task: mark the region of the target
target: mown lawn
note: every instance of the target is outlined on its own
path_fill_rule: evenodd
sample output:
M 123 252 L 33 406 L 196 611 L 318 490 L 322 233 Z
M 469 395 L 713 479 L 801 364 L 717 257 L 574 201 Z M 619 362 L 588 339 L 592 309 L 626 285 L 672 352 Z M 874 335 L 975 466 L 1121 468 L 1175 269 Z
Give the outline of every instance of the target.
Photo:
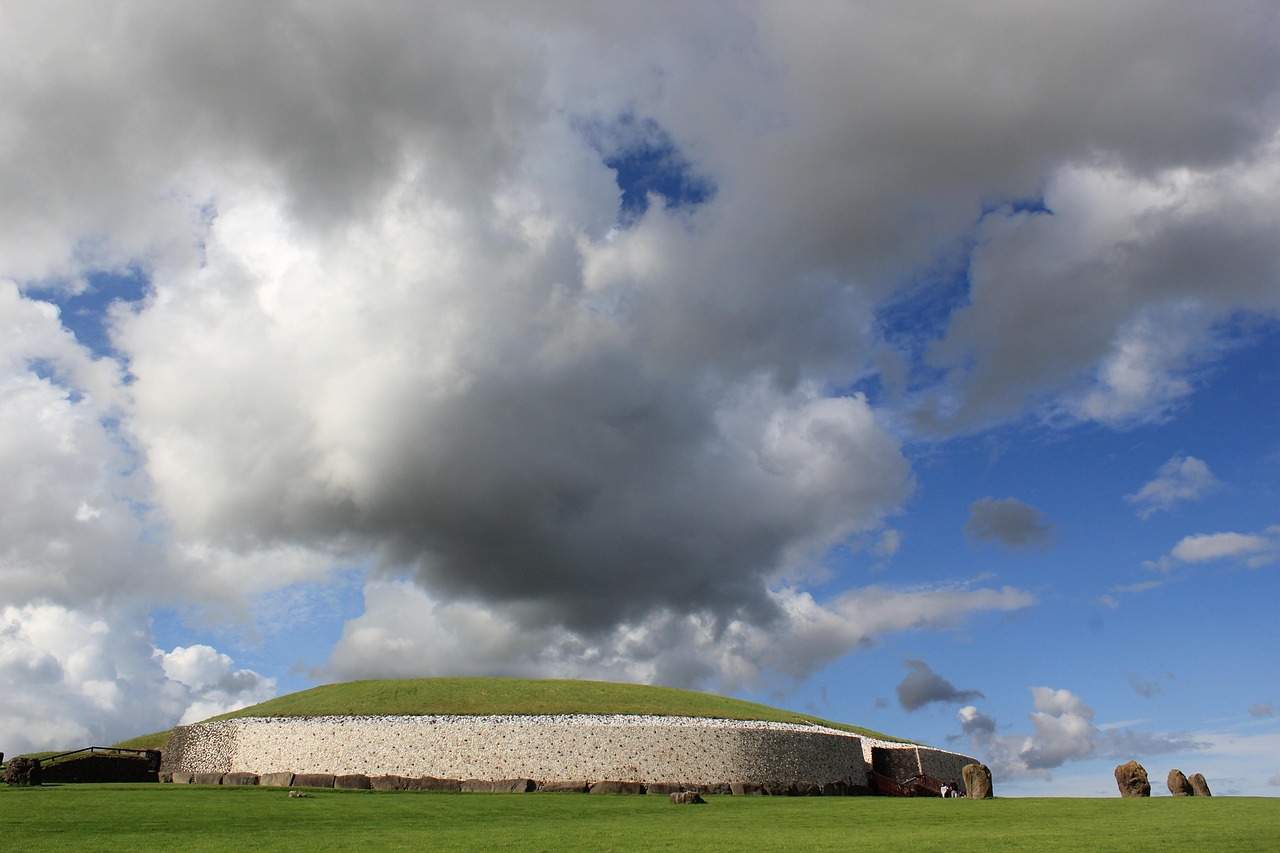
M 217 720 L 239 717 L 285 716 L 440 714 L 453 715 L 640 714 L 771 721 L 827 726 L 889 740 L 897 738 L 867 729 L 729 697 L 675 688 L 636 684 L 579 680 L 443 677 L 418 679 L 365 680 L 325 685 L 276 698 L 213 718 Z
M 259 849 L 277 851 L 376 850 L 609 851 L 978 850 L 1043 851 L 1150 850 L 1275 851 L 1280 835 L 1280 799 L 1243 798 L 1053 799 L 939 800 L 935 799 L 710 797 L 706 806 L 673 806 L 664 797 L 563 794 L 500 795 L 310 790 L 307 798 L 290 798 L 284 789 L 157 785 L 62 785 L 29 789 L 0 787 L 0 826 L 8 849 L 124 851 L 149 850 L 217 851 Z

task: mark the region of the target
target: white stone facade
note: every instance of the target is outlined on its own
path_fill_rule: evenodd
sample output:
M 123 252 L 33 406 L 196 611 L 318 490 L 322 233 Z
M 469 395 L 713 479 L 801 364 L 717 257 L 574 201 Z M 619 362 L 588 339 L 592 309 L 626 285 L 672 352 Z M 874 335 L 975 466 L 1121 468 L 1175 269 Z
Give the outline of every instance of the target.
M 669 782 L 708 785 L 736 782 L 842 781 L 855 788 L 866 786 L 869 747 L 859 735 L 830 728 L 766 722 L 635 715 L 437 716 L 385 716 L 240 718 L 179 728 L 165 762 L 170 770 L 191 773 L 306 773 L 388 775 L 460 779 L 623 780 L 646 783 Z M 902 744 L 874 741 L 875 745 L 915 751 L 912 761 L 919 766 L 925 751 L 969 764 L 964 756 Z

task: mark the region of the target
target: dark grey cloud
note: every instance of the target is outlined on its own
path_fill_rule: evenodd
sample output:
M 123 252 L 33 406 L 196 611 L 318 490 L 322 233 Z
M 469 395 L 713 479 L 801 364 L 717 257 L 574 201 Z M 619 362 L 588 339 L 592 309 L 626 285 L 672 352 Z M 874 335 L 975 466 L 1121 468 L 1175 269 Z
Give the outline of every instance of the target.
M 1036 508 L 1012 498 L 996 499 L 987 496 L 970 505 L 970 516 L 964 527 L 965 534 L 980 542 L 996 542 L 1013 547 L 1027 548 L 1047 545 L 1051 538 L 1051 526 L 1045 522 Z
M 908 660 L 904 662 L 909 671 L 896 688 L 899 704 L 908 711 L 913 711 L 932 703 L 963 703 L 984 697 L 980 691 L 957 689 L 951 682 L 934 672 L 925 662 L 918 660 Z

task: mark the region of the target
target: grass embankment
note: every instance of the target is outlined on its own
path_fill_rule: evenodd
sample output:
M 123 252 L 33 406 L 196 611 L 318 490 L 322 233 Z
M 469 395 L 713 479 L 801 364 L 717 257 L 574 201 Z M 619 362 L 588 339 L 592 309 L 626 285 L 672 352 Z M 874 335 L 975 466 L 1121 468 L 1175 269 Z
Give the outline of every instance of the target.
M 1058 851 L 1206 849 L 1216 851 L 1274 850 L 1275 829 L 1280 823 L 1280 799 L 1218 798 L 942 800 L 938 799 L 710 797 L 706 806 L 674 806 L 657 796 L 436 794 L 412 792 L 311 791 L 309 798 L 289 798 L 283 789 L 153 785 L 68 785 L 26 789 L 0 787 L 0 815 L 6 844 L 16 849 L 92 849 L 101 851 L 270 849 L 279 851 L 376 850 L 640 850 L 649 851 L 870 850 L 951 851 L 968 849 Z
M 742 700 L 693 691 L 645 685 L 594 681 L 485 678 L 431 678 L 355 681 L 312 688 L 216 717 L 221 720 L 239 717 L 358 715 L 478 715 L 627 714 L 758 720 L 825 726 L 888 740 L 899 740 L 873 731 Z

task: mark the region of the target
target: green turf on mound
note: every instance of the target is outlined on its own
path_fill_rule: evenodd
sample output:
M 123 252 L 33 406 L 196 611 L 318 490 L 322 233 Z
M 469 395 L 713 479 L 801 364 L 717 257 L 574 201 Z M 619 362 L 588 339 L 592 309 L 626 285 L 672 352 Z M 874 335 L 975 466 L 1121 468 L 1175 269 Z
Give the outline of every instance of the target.
M 278 698 L 213 718 L 219 720 L 240 717 L 406 715 L 536 715 L 571 714 L 680 716 L 768 721 L 825 726 L 888 740 L 900 740 L 876 732 L 750 702 L 694 691 L 644 685 L 593 681 L 486 678 L 429 678 L 419 679 L 354 681 L 317 687 Z

